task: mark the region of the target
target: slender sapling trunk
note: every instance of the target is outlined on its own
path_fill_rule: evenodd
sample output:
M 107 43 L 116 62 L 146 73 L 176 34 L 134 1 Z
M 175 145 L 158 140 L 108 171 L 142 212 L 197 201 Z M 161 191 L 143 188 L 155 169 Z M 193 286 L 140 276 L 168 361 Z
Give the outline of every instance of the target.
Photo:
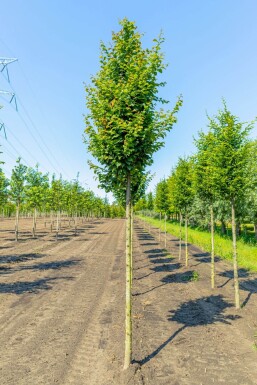
M 185 219 L 185 266 L 188 267 L 188 219 L 187 214 L 186 212 Z
M 181 260 L 182 248 L 182 214 L 180 210 L 180 227 L 179 234 L 180 232 L 179 247 L 179 260 Z
M 37 211 L 36 213 L 36 208 L 34 208 L 33 215 L 33 225 L 32 232 L 33 238 L 35 238 L 36 230 L 36 215 Z
M 160 213 L 160 222 L 159 235 L 159 242 L 161 242 L 161 211 Z
M 213 207 L 212 203 L 210 209 L 211 227 L 211 288 L 214 289 L 215 287 L 215 260 L 214 243 L 214 214 Z
M 18 241 L 19 229 L 19 203 L 17 203 L 16 210 L 16 214 L 15 229 L 15 240 Z
M 126 301 L 125 324 L 125 350 L 124 369 L 128 368 L 132 360 L 132 330 L 131 307 L 131 281 L 132 277 L 131 270 L 131 179 L 129 174 L 127 178 L 126 199 Z
M 235 210 L 235 203 L 233 199 L 231 203 L 232 219 L 232 230 L 233 250 L 233 258 L 234 276 L 234 280 L 235 300 L 235 305 L 236 309 L 239 309 L 240 307 L 240 299 L 239 290 L 238 271 L 237 253 L 236 236 L 236 229 Z
M 165 212 L 164 225 L 164 230 L 165 234 L 164 243 L 165 249 L 167 245 L 167 222 L 166 224 L 167 220 L 167 216 Z

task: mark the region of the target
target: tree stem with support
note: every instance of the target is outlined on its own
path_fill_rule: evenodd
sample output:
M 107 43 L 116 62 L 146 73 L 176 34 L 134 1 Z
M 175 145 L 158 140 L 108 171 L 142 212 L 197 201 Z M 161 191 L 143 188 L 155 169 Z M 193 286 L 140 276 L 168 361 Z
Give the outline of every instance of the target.
M 131 363 L 132 359 L 132 332 L 131 303 L 132 305 L 131 296 L 132 277 L 131 266 L 132 266 L 131 259 L 131 246 L 132 248 L 131 241 L 131 178 L 129 174 L 127 178 L 126 199 L 126 301 L 125 324 L 125 350 L 124 369 L 127 369 Z
M 235 300 L 235 305 L 236 309 L 239 309 L 240 307 L 240 297 L 239 290 L 238 271 L 237 254 L 236 235 L 236 230 L 235 211 L 235 203 L 233 199 L 231 203 L 232 221 L 232 229 L 233 249 L 233 260 L 234 276 L 234 280 Z

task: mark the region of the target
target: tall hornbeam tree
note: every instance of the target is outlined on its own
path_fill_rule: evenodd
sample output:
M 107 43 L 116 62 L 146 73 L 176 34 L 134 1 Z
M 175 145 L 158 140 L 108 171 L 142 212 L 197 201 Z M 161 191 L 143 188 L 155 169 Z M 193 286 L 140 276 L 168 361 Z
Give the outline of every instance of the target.
M 128 368 L 132 360 L 131 292 L 132 275 L 131 270 L 132 263 L 131 256 L 132 252 L 131 237 L 131 207 L 135 198 L 145 185 L 141 180 L 145 180 L 145 168 L 152 164 L 152 154 L 163 146 L 166 133 L 171 129 L 176 120 L 175 115 L 183 102 L 180 97 L 172 111 L 156 110 L 157 104 L 166 104 L 167 101 L 158 96 L 158 89 L 166 84 L 158 80 L 158 76 L 166 67 L 161 50 L 161 45 L 164 40 L 162 36 L 155 40 L 152 48 L 143 49 L 141 41 L 142 35 L 138 32 L 135 23 L 125 19 L 120 22 L 121 30 L 112 34 L 112 44 L 108 46 L 101 42 L 100 70 L 91 80 L 91 85 L 86 86 L 86 104 L 89 111 L 85 118 L 86 126 L 85 130 L 86 136 L 85 141 L 91 154 L 98 160 L 98 165 L 90 164 L 99 179 L 99 184 L 107 191 L 113 191 L 116 197 L 126 199 L 126 325 L 125 356 L 124 369 Z
M 223 99 L 223 110 L 219 110 L 217 115 L 211 119 L 209 116 L 209 128 L 213 135 L 214 146 L 215 150 L 215 156 L 213 160 L 212 172 L 216 187 L 217 192 L 221 198 L 229 202 L 231 206 L 231 213 L 233 248 L 234 281 L 235 295 L 235 305 L 237 309 L 240 307 L 240 301 L 238 275 L 237 248 L 236 241 L 236 224 L 237 214 L 236 209 L 243 200 L 248 191 L 252 188 L 255 180 L 252 176 L 250 164 L 252 151 L 252 146 L 248 136 L 254 125 L 254 121 L 247 123 L 240 122 L 238 117 L 232 114 L 227 108 L 225 101 Z
M 180 250 L 179 259 L 181 259 L 181 233 L 182 215 L 185 219 L 185 265 L 188 266 L 188 214 L 189 210 L 194 198 L 193 180 L 194 166 L 192 158 L 179 158 L 178 162 L 171 175 L 168 181 L 170 199 L 170 203 L 176 204 L 180 214 Z
M 169 207 L 170 207 L 169 203 L 168 192 L 168 185 L 166 179 L 162 179 L 157 185 L 156 187 L 155 196 L 155 207 L 156 211 L 161 213 L 162 214 L 167 214 L 169 211 Z

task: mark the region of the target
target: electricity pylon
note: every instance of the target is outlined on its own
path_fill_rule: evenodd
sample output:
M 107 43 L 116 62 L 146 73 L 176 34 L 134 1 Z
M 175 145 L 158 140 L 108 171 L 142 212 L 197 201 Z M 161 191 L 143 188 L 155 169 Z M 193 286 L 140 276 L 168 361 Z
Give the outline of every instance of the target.
M 10 83 L 9 71 L 8 70 L 8 65 L 19 60 L 16 58 L 8 58 L 0 57 L 0 66 L 2 66 L 0 70 L 0 72 L 6 72 L 8 82 Z M 10 102 L 11 104 L 14 100 L 16 110 L 17 112 L 17 102 L 15 93 L 13 92 L 2 90 L 0 88 L 0 95 L 5 95 L 10 96 L 9 104 Z M 5 126 L 3 122 L 0 122 L 0 131 L 3 129 L 5 137 L 6 139 L 6 133 Z M 1 105 L 0 108 L 2 108 Z
M 1 72 L 6 71 L 7 77 L 8 82 L 10 83 L 9 71 L 8 70 L 8 65 L 18 60 L 17 58 L 8 58 L 0 57 L 0 65 L 2 66 L 1 71 Z

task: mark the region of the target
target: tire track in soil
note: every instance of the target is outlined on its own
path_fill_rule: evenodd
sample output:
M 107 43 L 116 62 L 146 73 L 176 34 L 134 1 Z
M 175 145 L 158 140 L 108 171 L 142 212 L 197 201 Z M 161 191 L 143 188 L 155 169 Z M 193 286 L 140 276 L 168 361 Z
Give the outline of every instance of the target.
M 27 239 L 21 238 L 17 243 L 14 239 L 8 241 L 8 245 L 9 245 L 8 249 L 7 254 L 10 254 L 13 250 L 15 254 L 20 254 L 25 252 L 28 248 L 28 243 L 29 241 L 30 249 L 34 252 L 43 249 L 46 251 L 53 249 L 65 247 L 67 241 L 65 240 L 64 242 L 62 237 L 67 235 L 71 238 L 68 241 L 69 242 L 76 240 L 76 236 L 74 236 L 74 231 L 70 228 L 66 228 L 61 230 L 59 234 L 59 240 L 56 241 L 55 231 L 51 232 L 47 231 L 42 237 L 40 234 L 34 238 L 30 238 L 26 240 Z M 89 234 L 91 228 L 101 224 L 101 222 L 93 221 L 91 222 L 87 222 L 84 224 L 79 224 L 79 231 L 84 231 L 89 230 Z M 4 247 L 2 250 L 0 246 L 0 258 L 7 253 Z M 47 241 L 50 242 L 47 246 L 45 244 Z M 4 244 L 1 244 L 2 247 Z
M 23 246 L 23 254 L 27 255 L 32 254 L 37 254 L 38 250 L 43 250 L 43 257 L 39 259 L 39 264 L 46 264 L 51 262 L 58 252 L 58 260 L 63 260 L 67 261 L 71 260 L 66 258 L 67 252 L 71 258 L 75 252 L 75 256 L 79 254 L 77 248 L 73 247 L 73 243 L 78 241 L 79 243 L 81 238 L 73 237 L 68 244 L 61 242 L 51 242 L 51 244 L 45 244 L 45 241 L 41 241 L 39 245 L 32 247 L 29 245 L 30 254 L 25 252 L 28 251 L 28 244 Z M 14 312 L 10 310 L 4 313 L 0 320 L 0 333 L 4 330 L 6 335 L 9 327 L 13 327 L 12 321 L 24 314 L 25 314 L 29 307 L 30 309 L 32 296 L 27 293 L 21 296 L 17 301 L 11 303 L 10 307 L 18 306 L 21 302 L 22 306 L 19 311 Z M 14 283 L 18 281 L 24 281 L 24 273 L 34 260 L 27 259 L 29 260 L 19 263 L 19 270 L 14 272 L 16 273 Z M 85 248 L 90 247 L 90 243 L 94 243 L 101 235 L 101 233 L 91 235 L 91 239 L 87 240 L 87 244 L 83 245 L 82 254 Z M 54 277 L 55 278 L 62 277 L 58 269 L 54 271 L 54 275 L 52 274 L 48 275 L 48 278 Z M 10 277 L 1 278 L 1 284 L 8 283 Z M 43 297 L 44 299 L 44 292 L 37 294 L 37 301 Z M 41 274 L 41 278 L 36 272 L 35 277 L 45 279 L 45 274 Z M 108 231 L 108 225 L 105 224 L 102 230 L 100 231 L 105 232 L 106 228 Z M 14 249 L 16 254 L 19 254 L 18 250 Z M 11 297 L 9 301 L 12 301 Z
M 201 385 L 217 384 L 240 385 L 255 385 L 257 376 L 256 354 L 252 349 L 252 343 L 246 325 L 250 325 L 253 333 L 256 313 L 256 298 L 252 300 L 252 308 L 243 309 L 236 313 L 233 307 L 233 288 L 228 287 L 211 291 L 209 287 L 209 267 L 205 262 L 198 266 L 200 278 L 197 282 L 187 282 L 173 277 L 183 277 L 187 271 L 191 271 L 192 267 L 187 270 L 179 265 L 178 259 L 174 258 L 169 261 L 158 242 L 158 233 L 156 238 L 147 233 L 138 222 L 135 233 L 137 236 L 134 269 L 134 295 L 133 299 L 135 316 L 134 323 L 134 344 L 135 360 L 141 363 L 141 373 L 146 384 L 163 385 Z M 169 242 L 169 249 L 172 255 L 178 255 L 178 247 L 175 242 Z M 229 266 L 223 263 L 223 269 Z M 177 316 L 172 321 L 172 314 Z M 227 278 L 221 277 L 223 281 Z
M 120 384 L 120 382 L 115 382 L 120 370 L 122 349 L 120 341 L 124 339 L 123 322 L 123 310 L 124 306 L 120 302 L 124 302 L 124 283 L 122 279 L 121 271 L 124 271 L 124 240 L 124 228 L 122 236 L 118 236 L 118 254 L 113 253 L 112 264 L 107 272 L 107 276 L 105 290 L 101 291 L 101 295 L 98 302 L 95 303 L 91 318 L 88 322 L 87 330 L 77 348 L 66 377 L 61 382 L 66 385 L 105 385 Z M 113 245 L 117 242 L 117 233 L 113 232 L 108 242 L 102 245 L 102 252 L 112 253 L 114 249 Z M 116 355 L 119 351 L 119 356 Z
M 6 314 L 2 319 L 6 324 L 0 324 L 3 328 L 0 339 L 2 350 L 0 377 L 2 385 L 69 384 L 94 384 L 95 367 L 98 362 L 98 385 L 102 372 L 103 385 L 107 375 L 103 368 L 110 366 L 110 374 L 114 364 L 117 368 L 121 359 L 118 353 L 121 345 L 112 340 L 111 328 L 114 336 L 119 336 L 116 341 L 120 341 L 120 330 L 119 309 L 123 309 L 120 304 L 124 297 L 116 294 L 121 292 L 120 271 L 123 258 L 124 240 L 124 220 L 111 220 L 96 227 L 99 234 L 93 234 L 91 241 L 83 242 L 83 235 L 78 236 L 76 241 L 70 242 L 58 250 L 58 257 L 53 249 L 46 259 L 51 261 L 51 258 L 62 260 L 65 255 L 69 259 L 76 256 L 83 258 L 82 263 L 71 267 L 65 271 L 54 271 L 54 277 L 60 279 L 55 282 L 52 288 L 39 294 L 25 294 L 19 299 L 12 294 L 14 306 L 8 309 Z M 62 276 L 72 276 L 73 280 L 61 280 Z M 90 369 L 83 373 L 85 367 Z M 98 358 L 92 361 L 93 356 Z

